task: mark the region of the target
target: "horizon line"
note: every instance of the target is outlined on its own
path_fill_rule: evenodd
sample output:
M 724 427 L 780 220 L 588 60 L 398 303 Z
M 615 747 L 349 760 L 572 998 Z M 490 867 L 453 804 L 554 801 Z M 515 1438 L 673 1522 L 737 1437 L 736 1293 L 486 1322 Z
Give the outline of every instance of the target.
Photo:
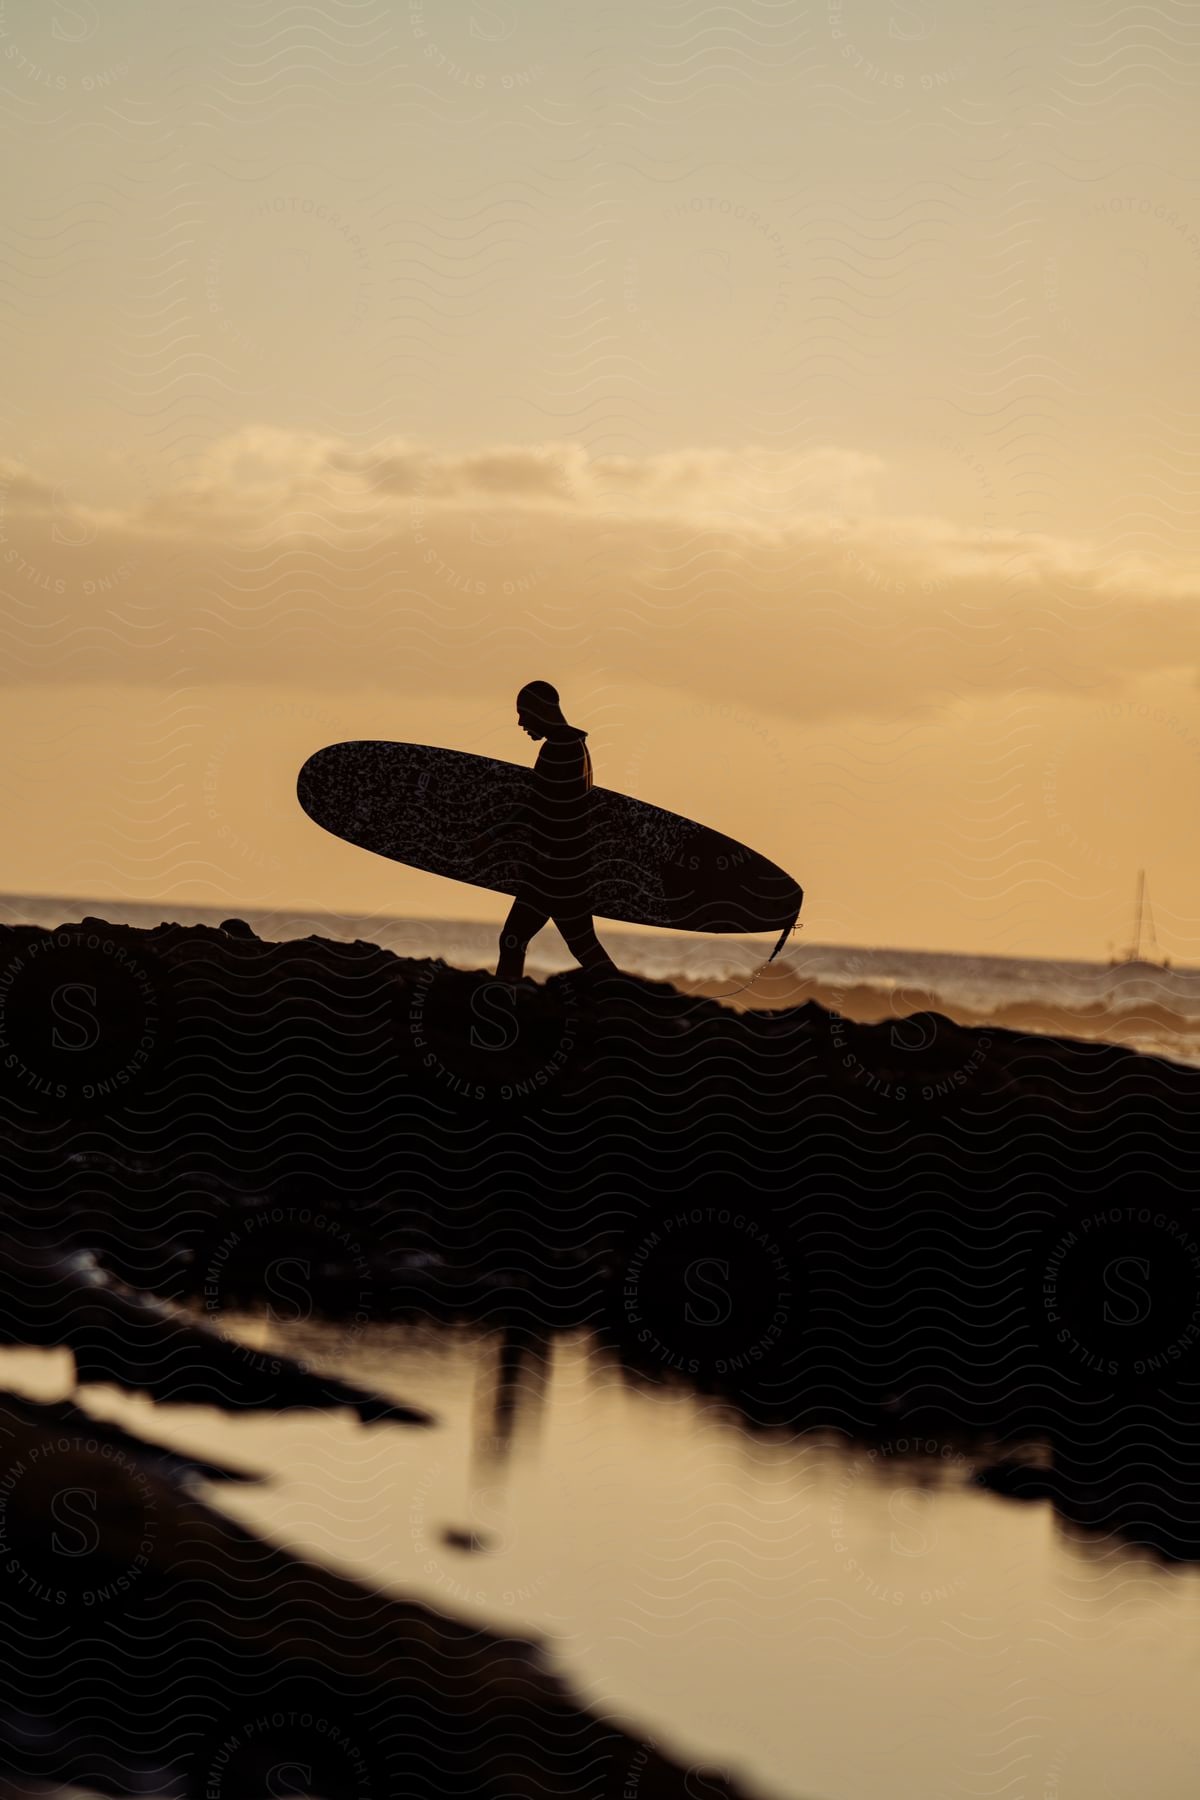
M 1010 962 L 1035 961 L 1056 964 L 1072 963 L 1100 969 L 1121 967 L 1125 964 L 1100 961 L 1092 957 L 1062 957 L 1039 952 L 1011 952 L 947 950 L 900 944 L 862 944 L 837 941 L 805 939 L 804 944 L 815 949 L 915 955 Z M 294 903 L 287 905 L 250 904 L 245 910 L 259 914 L 293 913 L 321 918 L 357 921 L 385 920 L 396 924 L 417 923 L 449 927 L 468 926 L 479 929 L 494 929 L 495 921 L 456 917 L 390 913 L 380 910 L 372 912 L 335 911 L 325 907 Z M 223 906 L 204 901 L 141 900 L 130 897 L 12 892 L 0 890 L 0 902 L 140 907 L 145 908 L 174 904 L 195 911 L 223 913 L 226 918 L 242 916 Z M 649 940 L 652 936 L 696 939 L 721 944 L 739 940 L 754 943 L 756 935 L 768 940 L 773 934 L 710 933 L 679 931 L 670 932 L 654 927 L 639 927 L 624 922 L 602 922 L 617 933 Z M 1165 973 L 1200 973 L 1200 967 L 1172 961 Z M 780 954 L 782 960 L 794 946 L 789 944 Z M 164 923 L 180 923 L 184 921 L 163 919 Z

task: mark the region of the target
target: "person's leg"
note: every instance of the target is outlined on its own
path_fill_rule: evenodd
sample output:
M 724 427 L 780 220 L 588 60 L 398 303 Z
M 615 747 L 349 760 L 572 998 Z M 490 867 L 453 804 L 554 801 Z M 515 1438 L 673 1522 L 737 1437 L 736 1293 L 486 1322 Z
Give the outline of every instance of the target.
M 584 968 L 616 970 L 616 965 L 597 938 L 592 917 L 588 915 L 555 916 L 554 922 L 570 951 Z
M 549 915 L 527 901 L 516 899 L 501 930 L 499 943 L 500 951 L 496 972 L 496 979 L 513 982 L 522 978 L 528 943 L 548 922 Z

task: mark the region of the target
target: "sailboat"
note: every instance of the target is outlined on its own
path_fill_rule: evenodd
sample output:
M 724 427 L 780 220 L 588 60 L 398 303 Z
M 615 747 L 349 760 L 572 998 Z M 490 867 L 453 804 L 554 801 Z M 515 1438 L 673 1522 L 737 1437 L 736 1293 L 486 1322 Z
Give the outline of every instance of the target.
M 1109 966 L 1134 969 L 1163 969 L 1171 967 L 1169 959 L 1160 955 L 1156 961 L 1142 955 L 1143 932 L 1146 928 L 1147 945 L 1157 951 L 1158 947 L 1144 870 L 1139 870 L 1136 897 L 1134 939 L 1132 946 L 1125 956 L 1118 958 L 1110 958 Z

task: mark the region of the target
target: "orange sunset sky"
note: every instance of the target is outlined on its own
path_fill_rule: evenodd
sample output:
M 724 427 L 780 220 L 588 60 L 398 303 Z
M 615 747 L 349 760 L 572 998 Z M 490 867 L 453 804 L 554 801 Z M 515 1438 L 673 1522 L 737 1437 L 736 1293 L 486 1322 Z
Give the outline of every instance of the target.
M 512 703 L 524 679 L 550 678 L 589 737 L 598 781 L 704 820 L 781 862 L 806 888 L 804 941 L 1101 958 L 1128 938 L 1137 868 L 1148 870 L 1161 948 L 1179 963 L 1200 960 L 1195 819 L 1200 809 L 1200 545 L 1194 496 L 1200 457 L 1200 203 L 1189 87 L 1174 72 L 1200 39 L 1187 14 L 822 0 L 812 5 L 325 3 L 321 5 L 0 4 L 4 378 L 0 394 L 0 589 L 3 595 L 4 891 L 249 909 L 302 907 L 500 920 L 504 899 L 378 861 L 319 833 L 295 805 L 295 770 L 322 743 L 382 736 L 531 761 Z

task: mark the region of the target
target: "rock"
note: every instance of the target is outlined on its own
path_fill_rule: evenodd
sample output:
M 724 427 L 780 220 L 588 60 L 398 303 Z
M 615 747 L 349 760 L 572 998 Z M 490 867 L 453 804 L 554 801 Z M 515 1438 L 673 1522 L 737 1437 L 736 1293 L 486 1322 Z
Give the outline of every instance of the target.
M 194 1302 L 190 1321 L 222 1335 L 223 1315 L 273 1296 L 287 1318 L 337 1316 L 346 1334 L 418 1316 L 592 1331 L 629 1372 L 725 1394 L 757 1423 L 863 1429 L 920 1424 L 1004 1435 L 1042 1428 L 1089 1441 L 1114 1403 L 1175 1418 L 1180 1441 L 1200 1440 L 1200 1349 L 1189 1322 L 1200 1309 L 1200 1271 L 1186 1199 L 1200 1177 L 1200 1070 L 1112 1046 L 954 1022 L 933 1011 L 861 1025 L 812 1001 L 759 1014 L 625 975 L 611 1004 L 572 972 L 507 988 L 489 975 L 322 937 L 274 944 L 201 926 L 149 932 L 96 925 L 99 949 L 74 944 L 72 967 L 151 969 L 154 1031 L 143 1028 L 141 987 L 112 987 L 119 1065 L 97 1064 L 103 1090 L 77 1105 L 77 1058 L 45 1032 L 46 1006 L 27 1004 L 23 1055 L 0 1056 L 0 1174 L 14 1231 L 54 1230 L 130 1280 L 73 1322 L 81 1368 L 99 1378 L 165 1382 L 161 1359 L 131 1352 L 132 1285 Z M 739 1312 L 715 1339 L 687 1326 L 686 1256 L 656 1256 L 632 1285 L 651 1240 L 680 1239 L 675 1222 L 713 1204 L 754 1226 L 721 1242 Z M 1107 1262 L 1150 1267 L 1155 1288 L 1136 1351 L 1087 1299 Z M 58 954 L 32 926 L 0 929 L 0 999 L 9 1038 L 16 965 Z M 1117 1172 L 1134 1170 L 1149 1224 L 1127 1219 Z M 196 1336 L 186 1355 L 226 1367 L 238 1349 Z M 1046 1279 L 1060 1268 L 1072 1320 L 1052 1317 Z M 714 1255 L 705 1213 L 693 1233 L 693 1260 Z M 762 1318 L 762 1278 L 779 1293 Z M 775 1242 L 781 1270 L 755 1258 Z M 147 1337 L 184 1327 L 181 1312 Z
M 260 941 L 251 927 L 243 920 L 236 918 L 230 918 L 222 922 L 219 929 L 228 936 L 252 940 L 256 942 Z
M 427 1426 L 433 1421 L 423 1409 L 400 1404 L 344 1381 L 308 1369 L 280 1350 L 261 1353 L 194 1319 L 186 1310 L 130 1288 L 106 1271 L 88 1250 L 66 1252 L 12 1238 L 0 1241 L 0 1337 L 16 1343 L 70 1347 L 79 1383 L 113 1383 L 165 1403 L 214 1406 L 224 1411 L 348 1408 L 364 1422 Z
M 472 1529 L 448 1527 L 441 1534 L 441 1541 L 449 1548 L 468 1554 L 474 1554 L 487 1551 L 490 1547 L 490 1540 Z

